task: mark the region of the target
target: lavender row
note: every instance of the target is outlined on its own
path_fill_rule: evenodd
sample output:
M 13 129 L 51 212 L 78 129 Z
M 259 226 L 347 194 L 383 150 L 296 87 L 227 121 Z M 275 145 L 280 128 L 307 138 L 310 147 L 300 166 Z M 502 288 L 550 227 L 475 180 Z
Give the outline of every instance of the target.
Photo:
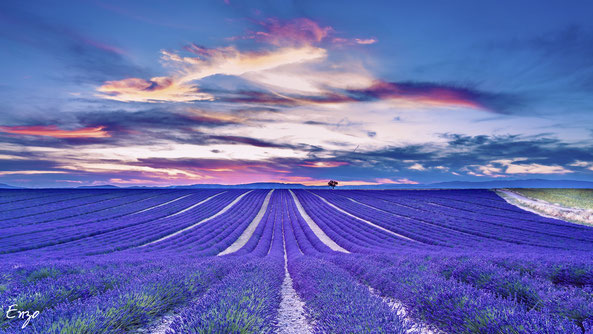
M 127 194 L 127 196 L 117 196 L 92 203 L 86 206 L 70 208 L 66 210 L 60 210 L 40 213 L 31 217 L 27 216 L 13 219 L 6 220 L 2 222 L 2 227 L 7 228 L 16 227 L 39 224 L 60 222 L 67 219 L 83 219 L 86 217 L 95 217 L 94 220 L 96 220 L 96 216 L 120 207 L 124 205 L 129 205 L 135 203 L 152 196 L 150 192 L 145 192 L 141 193 L 137 193 Z
M 240 236 L 247 226 L 255 217 L 262 205 L 265 197 L 268 191 L 262 190 L 255 190 L 247 195 L 234 205 L 232 209 L 219 216 L 193 228 L 171 237 L 165 240 L 144 247 L 141 251 L 159 251 L 190 252 L 195 255 L 200 254 L 201 256 L 216 255 L 228 247 Z
M 295 193 L 312 219 L 320 226 L 328 236 L 341 246 L 350 251 L 359 252 L 371 252 L 375 251 L 382 252 L 399 247 L 418 247 L 418 244 L 400 237 L 394 236 L 367 224 L 346 215 L 330 207 L 314 195 L 304 191 L 295 191 Z
M 422 208 L 404 207 L 396 203 L 385 202 L 379 199 L 361 196 L 355 199 L 366 205 L 394 214 L 423 222 L 441 225 L 446 228 L 469 234 L 514 244 L 540 247 L 588 250 L 592 249 L 592 243 L 581 236 L 584 234 L 560 228 L 553 233 L 547 232 L 542 232 L 543 227 L 528 229 L 516 226 L 508 226 L 509 222 L 501 222 L 497 217 L 493 217 L 487 214 L 481 214 L 481 220 L 475 220 L 468 216 L 459 215 L 455 216 L 446 216 L 446 208 L 426 205 Z M 361 205 L 355 210 L 369 210 Z M 464 237 L 463 241 L 470 241 Z M 326 195 L 331 198 L 336 196 Z M 520 226 L 528 223 L 523 222 Z
M 211 289 L 207 294 L 185 309 L 181 313 L 171 325 L 167 333 L 254 333 L 275 333 L 275 324 L 281 299 L 280 290 L 284 276 L 284 268 L 282 259 L 277 257 L 265 260 L 261 259 L 244 259 L 248 262 L 240 266 Z
M 452 278 L 460 282 L 469 284 L 481 290 L 490 292 L 504 298 L 512 299 L 525 306 L 526 309 L 532 309 L 543 310 L 572 320 L 585 331 L 584 323 L 588 318 L 593 318 L 593 296 L 581 289 L 570 286 L 557 286 L 546 280 L 522 275 L 515 271 L 504 269 L 485 261 L 480 257 L 465 257 L 463 258 L 448 258 L 434 259 L 431 263 L 440 274 L 446 278 Z
M 485 247 L 500 246 L 499 242 L 474 233 L 468 233 L 455 227 L 445 226 L 434 222 L 433 217 L 429 216 L 410 215 L 395 207 L 386 205 L 382 206 L 373 201 L 366 201 L 362 204 L 356 203 L 345 197 L 334 195 L 330 193 L 321 192 L 324 198 L 333 204 L 354 215 L 373 222 L 383 227 L 392 231 L 428 245 L 434 245 L 460 247 L 480 245 Z
M 63 242 L 47 241 L 44 248 L 34 251 L 37 256 L 46 257 L 59 257 L 69 255 L 100 254 L 136 247 L 153 241 L 182 229 L 213 215 L 221 210 L 239 196 L 244 191 L 229 191 L 217 196 L 206 202 L 189 210 L 179 213 L 178 202 L 186 201 L 187 198 L 170 204 L 177 206 L 173 211 L 169 204 L 141 214 L 123 217 L 112 221 L 100 230 L 95 227 L 91 227 L 92 234 L 80 228 L 77 237 L 70 235 L 68 240 Z M 187 203 L 181 203 L 183 211 L 196 204 L 197 198 Z
M 148 325 L 158 319 L 161 315 L 174 308 L 192 301 L 207 291 L 209 287 L 227 274 L 232 268 L 236 267 L 236 263 L 231 260 L 214 259 L 194 264 L 190 262 L 159 260 L 155 259 L 143 259 L 160 264 L 149 272 L 139 275 L 135 271 L 129 272 L 132 276 L 128 283 L 117 289 L 112 289 L 104 293 L 89 298 L 75 300 L 57 305 L 50 309 L 46 310 L 25 329 L 21 330 L 22 321 L 16 319 L 4 324 L 0 332 L 13 333 L 17 330 L 23 333 L 40 333 L 102 333 L 129 332 Z
M 395 262 L 373 261 L 369 259 L 362 260 L 356 256 L 344 257 L 334 258 L 335 262 L 364 281 L 385 296 L 399 300 L 406 308 L 407 313 L 414 319 L 434 325 L 440 329 L 452 333 L 580 333 L 581 329 L 570 320 L 535 310 L 526 310 L 513 301 L 498 297 L 494 294 L 482 291 L 466 284 L 456 282 L 430 272 L 425 266 L 411 258 Z
M 99 190 L 101 189 L 87 190 L 57 189 L 46 189 L 42 190 L 2 190 L 0 197 L 0 211 L 7 211 L 22 208 L 27 208 L 48 202 L 59 201 L 63 199 L 74 198 L 80 196 L 92 196 L 100 194 L 111 193 L 111 190 Z
M 72 215 L 73 211 L 66 209 L 57 213 L 44 213 L 44 215 L 51 217 L 51 220 L 37 223 L 34 218 L 28 218 L 23 221 L 30 219 L 30 223 L 7 227 L 2 230 L 6 232 L 0 238 L 7 238 L 24 234 L 42 233 L 46 231 L 56 230 L 61 228 L 65 228 L 103 221 L 120 217 L 125 215 L 137 213 L 148 208 L 168 201 L 173 198 L 179 197 L 179 194 L 157 194 L 150 196 L 144 196 L 118 199 L 117 204 L 101 211 L 101 216 L 90 214 Z M 60 220 L 60 215 L 68 217 Z M 115 204 L 112 201 L 111 205 Z
M 486 190 L 450 190 L 446 196 L 443 196 L 444 191 L 430 191 L 430 193 L 417 194 L 411 193 L 407 201 L 421 200 L 419 201 L 438 203 L 447 205 L 465 212 L 474 211 L 482 212 L 487 211 L 489 215 L 500 217 L 502 218 L 509 217 L 516 221 L 521 219 L 522 222 L 534 222 L 549 225 L 555 225 L 577 230 L 582 228 L 582 226 L 572 224 L 559 220 L 540 216 L 531 212 L 526 211 L 508 203 L 499 196 L 494 191 Z M 385 192 L 386 195 L 393 196 L 393 192 Z
M 147 193 L 146 191 L 138 192 L 139 191 L 131 192 L 127 191 L 119 192 L 113 191 L 100 194 L 95 194 L 91 193 L 84 196 L 71 196 L 63 195 L 58 198 L 51 198 L 51 201 L 45 201 L 38 203 L 31 207 L 8 210 L 0 213 L 0 221 L 8 221 L 14 224 L 26 217 L 32 220 L 41 220 L 44 218 L 38 219 L 37 215 L 71 209 L 76 209 L 81 206 L 84 210 L 85 206 L 113 199 L 131 197 Z M 150 192 L 154 196 L 158 194 L 158 192 Z
M 270 199 L 268 207 L 259 224 L 250 238 L 237 252 L 230 254 L 230 256 L 241 256 L 249 254 L 250 255 L 259 257 L 263 257 L 267 255 L 273 250 L 282 249 L 283 254 L 283 232 L 282 225 L 284 210 L 281 191 L 275 190 Z
M 442 198 L 438 196 L 426 196 L 419 198 L 416 196 L 412 196 L 406 199 L 398 199 L 397 202 L 408 205 L 412 208 L 426 209 L 430 205 L 438 208 L 443 214 L 460 216 L 471 218 L 478 221 L 487 223 L 487 220 L 480 219 L 486 217 L 493 217 L 501 226 L 512 227 L 530 231 L 541 232 L 542 228 L 549 232 L 556 231 L 550 235 L 563 236 L 566 232 L 573 233 L 579 231 L 589 233 L 588 241 L 593 240 L 593 236 L 590 231 L 585 227 L 565 222 L 560 220 L 542 217 L 527 211 L 522 210 L 509 204 L 492 192 L 488 192 L 495 198 L 489 201 L 496 202 L 502 209 L 498 209 L 483 205 L 484 200 L 473 197 L 461 198 Z M 486 215 L 482 214 L 485 210 L 489 213 Z M 507 207 L 512 209 L 507 211 Z M 517 222 L 521 222 L 518 226 Z
M 146 214 L 129 215 L 139 210 L 130 207 L 134 211 L 112 212 L 114 219 L 102 221 L 103 220 L 88 222 L 84 221 L 73 224 L 70 224 L 63 228 L 46 230 L 39 233 L 30 234 L 24 232 L 27 230 L 23 227 L 18 235 L 13 236 L 9 239 L 0 239 L 0 245 L 2 245 L 3 253 L 7 253 L 26 250 L 41 248 L 89 238 L 95 239 L 94 237 L 108 233 L 139 226 L 141 227 L 148 223 L 152 225 L 166 223 L 174 221 L 187 224 L 186 218 L 192 213 L 189 211 L 174 217 L 166 217 L 171 212 L 178 212 L 179 205 L 186 207 L 192 203 L 201 200 L 209 194 L 200 193 L 192 198 L 184 198 L 185 202 L 180 201 L 173 203 L 173 206 L 163 206 L 155 210 L 147 211 Z M 229 199 L 219 196 L 212 201 L 207 202 L 215 210 L 220 210 L 222 205 L 233 200 L 235 194 L 229 194 Z

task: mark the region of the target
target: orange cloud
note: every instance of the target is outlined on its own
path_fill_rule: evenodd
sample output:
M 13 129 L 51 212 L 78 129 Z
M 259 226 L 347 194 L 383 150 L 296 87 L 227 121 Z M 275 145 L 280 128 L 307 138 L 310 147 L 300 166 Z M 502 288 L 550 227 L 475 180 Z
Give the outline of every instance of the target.
M 108 81 L 97 89 L 100 93 L 105 93 L 98 96 L 108 99 L 126 102 L 159 102 L 163 101 L 180 102 L 186 102 L 204 100 L 212 100 L 213 98 L 210 94 L 200 93 L 197 88 L 189 84 L 181 83 L 170 77 L 155 77 L 148 80 L 137 78 L 129 78 L 117 81 Z
M 109 133 L 103 130 L 104 126 L 82 128 L 74 130 L 64 130 L 60 129 L 56 126 L 50 125 L 52 126 L 0 126 L 0 132 L 25 135 L 46 136 L 57 138 L 103 138 L 110 137 Z

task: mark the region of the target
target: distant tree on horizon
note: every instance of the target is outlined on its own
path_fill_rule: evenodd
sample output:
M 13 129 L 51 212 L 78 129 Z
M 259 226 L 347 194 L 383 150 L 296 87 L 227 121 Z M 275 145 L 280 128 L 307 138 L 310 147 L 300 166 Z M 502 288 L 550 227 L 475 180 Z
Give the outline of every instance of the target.
M 338 181 L 332 180 L 331 179 L 328 183 L 328 187 L 329 186 L 333 189 L 338 185 Z

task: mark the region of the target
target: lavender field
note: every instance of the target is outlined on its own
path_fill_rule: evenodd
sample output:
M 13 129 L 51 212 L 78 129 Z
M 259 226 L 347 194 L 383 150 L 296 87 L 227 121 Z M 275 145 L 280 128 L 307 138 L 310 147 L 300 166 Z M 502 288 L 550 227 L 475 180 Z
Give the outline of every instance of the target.
M 514 207 L 489 190 L 252 190 L 230 189 L 187 190 L 173 189 L 58 189 L 50 190 L 0 190 L 0 333 L 589 333 L 593 333 L 593 228 L 540 216 Z

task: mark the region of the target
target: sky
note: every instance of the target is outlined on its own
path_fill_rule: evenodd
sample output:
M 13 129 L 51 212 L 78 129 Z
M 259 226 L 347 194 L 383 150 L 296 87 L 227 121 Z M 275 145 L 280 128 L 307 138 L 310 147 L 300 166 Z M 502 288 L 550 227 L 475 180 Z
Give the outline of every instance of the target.
M 69 1 L 4 1 L 0 2 L 0 172 L 0 183 L 28 187 L 71 187 L 87 185 L 150 186 L 279 182 L 322 185 L 332 178 L 342 185 L 419 184 L 448 181 L 482 181 L 526 178 L 593 180 L 593 22 L 591 1 L 406 1 L 249 1 L 227 0 L 197 1 L 129 1 L 93 0 Z

